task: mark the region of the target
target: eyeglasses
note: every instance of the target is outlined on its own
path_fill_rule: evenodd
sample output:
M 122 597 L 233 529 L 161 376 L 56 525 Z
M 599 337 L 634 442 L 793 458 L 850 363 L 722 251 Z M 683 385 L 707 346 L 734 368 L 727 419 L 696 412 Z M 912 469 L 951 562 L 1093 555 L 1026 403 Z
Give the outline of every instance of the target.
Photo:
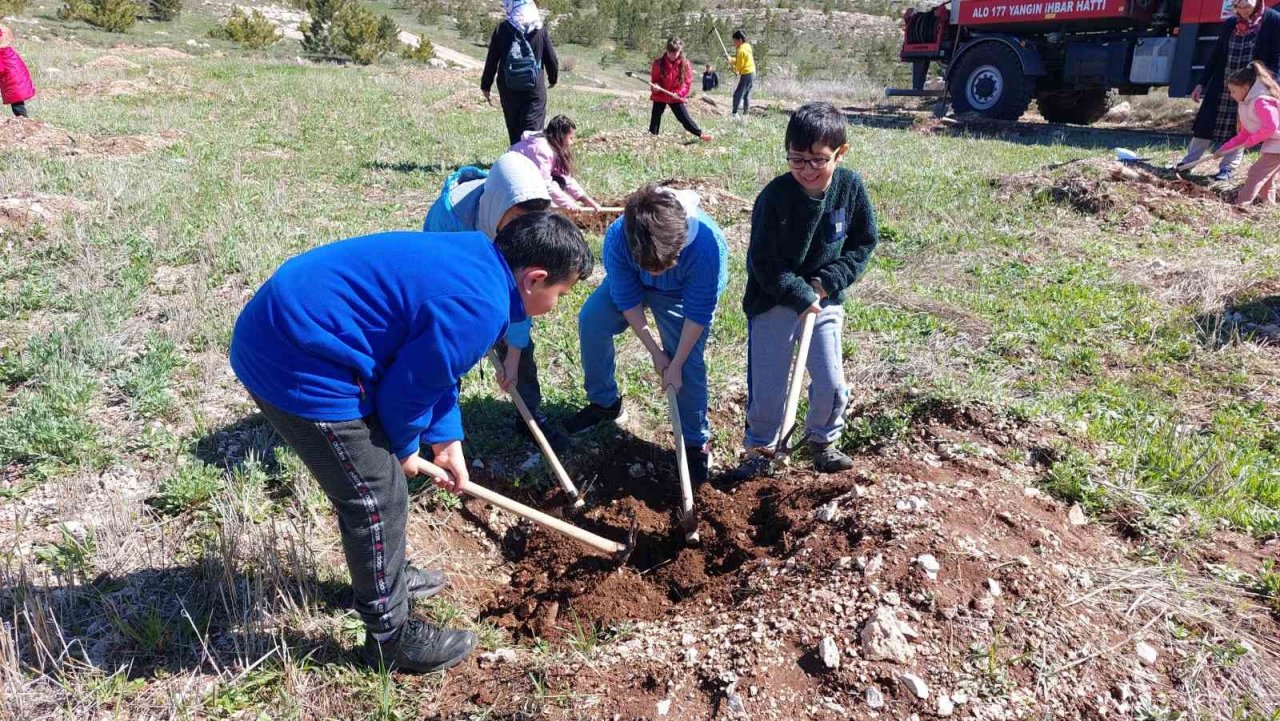
M 789 156 L 786 159 L 789 167 L 795 170 L 800 170 L 807 166 L 816 170 L 820 170 L 826 167 L 829 163 L 834 162 L 836 155 L 828 157 L 810 158 L 805 158 Z

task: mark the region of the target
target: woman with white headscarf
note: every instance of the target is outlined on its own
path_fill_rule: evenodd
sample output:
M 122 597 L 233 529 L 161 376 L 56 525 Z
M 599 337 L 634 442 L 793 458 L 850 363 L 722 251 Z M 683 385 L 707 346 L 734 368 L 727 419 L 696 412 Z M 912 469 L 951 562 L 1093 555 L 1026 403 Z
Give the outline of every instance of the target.
M 481 83 L 482 94 L 489 100 L 492 86 L 496 79 L 510 144 L 514 145 L 526 130 L 541 130 L 545 122 L 547 90 L 558 82 L 558 61 L 553 44 L 543 25 L 541 14 L 533 0 L 504 0 L 505 19 L 495 29 L 491 37 Z

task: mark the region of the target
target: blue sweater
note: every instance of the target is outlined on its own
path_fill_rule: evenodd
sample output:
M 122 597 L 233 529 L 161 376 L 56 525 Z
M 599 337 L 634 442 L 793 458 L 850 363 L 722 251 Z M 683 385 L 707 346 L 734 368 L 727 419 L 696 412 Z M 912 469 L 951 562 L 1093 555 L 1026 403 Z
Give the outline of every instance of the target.
M 642 304 L 646 293 L 651 291 L 681 297 L 685 318 L 700 325 L 709 326 L 713 320 L 719 296 L 727 285 L 727 245 L 722 231 L 706 213 L 700 209 L 695 211 L 690 219 L 689 237 L 679 255 L 676 266 L 656 275 L 641 269 L 629 249 L 623 229 L 624 219 L 619 218 L 607 229 L 603 243 L 603 261 L 610 283 L 611 299 L 620 312 Z
M 349 421 L 375 414 L 400 460 L 417 451 L 419 445 L 463 438 L 457 392 L 457 380 L 478 362 L 513 322 L 525 319 L 525 311 L 511 272 L 499 251 L 483 233 L 390 232 L 345 240 L 311 250 L 284 263 L 248 303 L 235 324 L 229 360 L 237 376 L 254 395 L 287 412 L 312 421 Z

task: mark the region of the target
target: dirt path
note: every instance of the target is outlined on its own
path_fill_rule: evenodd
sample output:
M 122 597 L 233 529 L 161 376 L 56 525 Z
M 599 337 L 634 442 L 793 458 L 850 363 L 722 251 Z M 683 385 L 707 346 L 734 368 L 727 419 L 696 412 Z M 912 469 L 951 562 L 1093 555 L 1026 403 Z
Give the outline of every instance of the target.
M 483 70 L 484 66 L 484 62 L 465 54 L 433 42 L 436 57 L 448 62 L 469 70 Z M 413 36 L 414 40 L 418 40 L 418 37 L 412 33 L 402 32 L 401 35 L 406 35 Z

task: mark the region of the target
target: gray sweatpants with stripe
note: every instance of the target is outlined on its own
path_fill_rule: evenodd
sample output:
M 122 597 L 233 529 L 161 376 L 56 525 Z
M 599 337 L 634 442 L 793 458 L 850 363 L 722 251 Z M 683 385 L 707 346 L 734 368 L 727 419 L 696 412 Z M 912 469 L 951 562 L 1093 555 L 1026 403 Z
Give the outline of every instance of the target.
M 255 401 L 279 436 L 298 454 L 335 507 L 342 544 L 352 583 L 355 607 L 370 632 L 381 634 L 397 630 L 409 617 L 409 601 L 402 571 L 406 562 L 406 526 L 408 511 L 407 479 L 376 417 L 340 422 L 316 422 L 292 415 L 253 395 Z
M 788 307 L 776 306 L 770 310 L 749 320 L 748 357 L 748 402 L 745 444 L 747 448 L 775 448 L 782 425 L 792 361 L 798 344 L 801 327 L 798 314 Z M 849 389 L 843 379 L 841 333 L 844 316 L 843 305 L 825 301 L 815 323 L 807 365 L 810 383 L 804 431 L 808 440 L 824 443 L 838 441 L 844 426 L 844 413 L 848 405 Z

